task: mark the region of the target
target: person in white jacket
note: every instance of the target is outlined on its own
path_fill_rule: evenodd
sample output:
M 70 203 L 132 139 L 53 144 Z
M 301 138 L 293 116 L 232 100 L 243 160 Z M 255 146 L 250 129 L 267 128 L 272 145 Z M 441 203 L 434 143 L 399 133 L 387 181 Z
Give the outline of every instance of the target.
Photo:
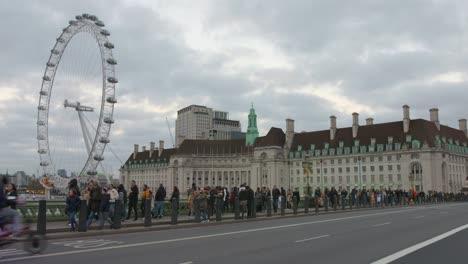
M 109 187 L 108 193 L 110 194 L 110 199 L 109 214 L 109 218 L 112 219 L 113 219 L 115 211 L 115 203 L 119 198 L 119 194 L 113 185 L 114 184 L 110 184 Z

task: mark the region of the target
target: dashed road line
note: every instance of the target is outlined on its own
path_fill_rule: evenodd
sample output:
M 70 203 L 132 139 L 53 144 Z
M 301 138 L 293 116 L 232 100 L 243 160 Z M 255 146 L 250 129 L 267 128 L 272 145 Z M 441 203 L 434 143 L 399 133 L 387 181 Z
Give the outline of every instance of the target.
M 385 223 L 384 223 L 373 225 L 373 227 L 378 227 L 391 224 L 391 222 L 387 222 Z
M 312 240 L 318 239 L 326 237 L 327 237 L 331 236 L 327 234 L 328 235 L 324 235 L 310 238 L 299 240 L 295 241 L 295 243 L 299 243 Z

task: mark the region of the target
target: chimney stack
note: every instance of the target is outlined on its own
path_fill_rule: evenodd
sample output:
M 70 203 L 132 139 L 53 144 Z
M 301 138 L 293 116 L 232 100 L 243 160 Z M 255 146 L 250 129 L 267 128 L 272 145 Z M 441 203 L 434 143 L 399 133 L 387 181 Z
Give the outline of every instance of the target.
M 351 115 L 353 116 L 353 121 L 352 130 L 353 138 L 356 138 L 358 133 L 359 121 L 359 114 L 355 112 Z
M 292 144 L 292 142 L 294 135 L 294 121 L 295 120 L 287 118 L 289 119 L 286 119 L 286 148 L 290 149 Z
M 409 109 L 411 108 L 407 105 L 403 105 L 403 127 L 404 133 L 408 133 L 409 132 L 410 118 L 410 114 Z
M 440 130 L 440 126 L 439 119 L 438 109 L 436 108 L 432 108 L 428 111 L 430 111 L 430 120 L 432 123 L 433 121 L 436 126 L 438 130 Z
M 155 142 L 150 142 L 150 150 L 149 157 L 151 158 L 155 149 Z
M 133 159 L 136 159 L 137 154 L 139 149 L 139 145 L 138 144 L 134 144 L 134 148 Z
M 459 126 L 460 130 L 464 132 L 465 136 L 468 137 L 467 122 L 467 120 L 465 119 L 460 119 L 459 122 Z
M 159 142 L 159 155 L 160 157 L 164 149 L 164 142 L 165 141 L 161 140 Z
M 330 116 L 330 140 L 333 141 L 335 139 L 336 135 L 336 129 L 337 131 L 336 122 L 336 117 L 334 116 Z
M 367 118 L 366 121 L 366 125 L 373 125 L 373 118 Z

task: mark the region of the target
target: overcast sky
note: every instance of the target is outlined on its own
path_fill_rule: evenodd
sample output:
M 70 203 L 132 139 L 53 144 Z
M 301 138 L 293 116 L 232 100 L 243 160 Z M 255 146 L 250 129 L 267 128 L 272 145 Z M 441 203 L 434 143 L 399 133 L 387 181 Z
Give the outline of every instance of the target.
M 336 115 L 338 127 L 351 126 L 351 112 L 359 112 L 361 125 L 370 116 L 377 123 L 402 120 L 402 104 L 411 105 L 411 118 L 429 118 L 429 108 L 438 107 L 442 124 L 458 127 L 458 118 L 468 118 L 467 102 L 468 96 L 468 2 L 463 0 L 417 1 L 400 0 L 384 1 L 282 1 L 152 1 L 12 1 L 0 0 L 0 127 L 1 131 L 0 172 L 21 170 L 36 174 L 39 162 L 36 138 L 37 105 L 45 64 L 56 39 L 71 18 L 84 12 L 97 15 L 112 34 L 110 38 L 115 45 L 114 56 L 118 62 L 117 75 L 119 83 L 115 92 L 119 101 L 115 108 L 115 122 L 111 134 L 111 146 L 124 161 L 132 151 L 135 143 L 148 146 L 150 141 L 165 140 L 167 148 L 171 145 L 165 117 L 169 119 L 173 134 L 177 110 L 191 104 L 201 104 L 230 112 L 230 119 L 240 120 L 244 132 L 251 101 L 255 106 L 261 136 L 273 126 L 285 129 L 285 118 L 296 119 L 296 131 L 320 130 L 329 128 L 329 115 Z M 106 152 L 108 166 L 118 169 L 118 160 Z

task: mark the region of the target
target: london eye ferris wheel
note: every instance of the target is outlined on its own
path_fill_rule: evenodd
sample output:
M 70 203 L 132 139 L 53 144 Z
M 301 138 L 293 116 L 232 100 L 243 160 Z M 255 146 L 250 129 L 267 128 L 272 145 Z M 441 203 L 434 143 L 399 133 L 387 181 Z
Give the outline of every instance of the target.
M 115 67 L 117 63 L 113 56 L 114 45 L 109 41 L 110 32 L 106 30 L 103 22 L 93 15 L 83 14 L 70 21 L 68 26 L 64 28 L 51 51 L 42 80 L 37 111 L 37 139 L 40 164 L 43 174 L 41 181 L 43 187 L 65 189 L 70 179 L 63 176 L 70 176 L 82 182 L 98 178 L 98 167 L 105 171 L 102 163 L 106 146 L 110 141 L 110 133 L 111 127 L 114 122 L 114 106 L 117 102 L 115 95 L 115 87 L 118 81 L 115 75 Z

